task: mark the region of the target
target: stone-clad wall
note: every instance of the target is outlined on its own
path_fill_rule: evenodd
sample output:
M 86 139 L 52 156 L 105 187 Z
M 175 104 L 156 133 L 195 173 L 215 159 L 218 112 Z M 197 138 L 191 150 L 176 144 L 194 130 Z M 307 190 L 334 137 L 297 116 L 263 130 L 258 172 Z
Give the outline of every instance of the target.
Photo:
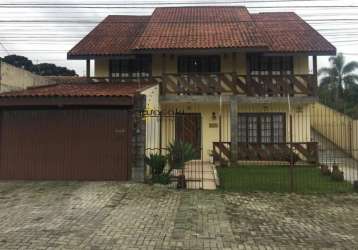
M 139 95 L 134 98 L 134 105 L 132 111 L 133 118 L 132 139 L 132 149 L 133 147 L 132 153 L 131 180 L 138 182 L 143 182 L 145 177 L 144 172 L 145 174 L 145 165 L 144 160 L 145 154 L 146 132 L 146 126 L 145 121 L 140 113 L 145 109 L 146 104 L 146 100 L 145 95 Z

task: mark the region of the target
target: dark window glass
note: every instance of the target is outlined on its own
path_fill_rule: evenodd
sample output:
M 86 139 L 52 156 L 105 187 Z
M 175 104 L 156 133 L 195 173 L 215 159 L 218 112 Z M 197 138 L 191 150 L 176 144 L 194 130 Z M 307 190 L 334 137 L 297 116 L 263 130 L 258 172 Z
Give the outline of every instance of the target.
M 281 113 L 260 113 L 258 114 L 246 113 L 244 114 L 239 114 L 238 119 L 238 141 L 241 143 L 281 143 L 285 142 L 285 114 Z
M 238 120 L 238 142 L 240 142 L 242 143 L 247 141 L 247 116 L 243 116 L 239 115 Z
M 264 56 L 260 54 L 248 54 L 247 58 L 249 67 L 249 74 L 254 75 L 286 75 L 293 74 L 293 57 L 291 56 Z
M 110 63 L 110 76 L 114 78 L 125 78 L 150 77 L 151 75 L 151 57 L 146 55 L 141 55 L 133 59 L 129 59 L 111 60 Z
M 178 59 L 178 73 L 203 73 L 220 72 L 220 56 L 179 56 Z

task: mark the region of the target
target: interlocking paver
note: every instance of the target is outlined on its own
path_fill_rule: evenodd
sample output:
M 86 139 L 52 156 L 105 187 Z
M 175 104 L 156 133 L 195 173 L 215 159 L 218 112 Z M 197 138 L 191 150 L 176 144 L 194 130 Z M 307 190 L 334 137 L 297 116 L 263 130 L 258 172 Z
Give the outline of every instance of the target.
M 180 191 L 163 187 L 129 183 L 103 182 L 0 182 L 0 249 L 173 249 L 301 249 L 355 249 L 358 245 L 358 195 L 305 196 L 292 194 L 279 194 L 261 193 L 243 194 L 202 191 Z

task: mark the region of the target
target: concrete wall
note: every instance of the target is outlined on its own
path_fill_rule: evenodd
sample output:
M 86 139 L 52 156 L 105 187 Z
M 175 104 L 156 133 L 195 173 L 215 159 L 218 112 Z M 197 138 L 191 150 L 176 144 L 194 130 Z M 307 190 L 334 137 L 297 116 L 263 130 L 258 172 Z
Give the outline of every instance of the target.
M 13 66 L 3 62 L 2 61 L 0 67 L 1 77 L 0 92 L 11 91 L 21 90 L 31 86 L 35 86 L 46 85 L 53 83 L 54 82 L 45 77 L 34 74 L 30 72 Z
M 234 57 L 233 53 L 220 53 L 221 61 L 221 72 L 227 73 L 236 72 L 245 76 L 247 67 L 246 60 L 246 53 L 236 53 Z M 152 76 L 161 76 L 164 70 L 167 73 L 177 73 L 177 55 L 173 54 L 154 54 L 152 56 Z M 309 74 L 309 60 L 308 56 L 302 55 L 294 55 L 294 74 Z M 95 76 L 100 77 L 109 77 L 109 63 L 108 59 L 95 59 Z M 236 65 L 236 69 L 235 71 L 234 65 Z M 234 60 L 235 57 L 237 58 Z
M 311 106 L 311 125 L 315 130 L 328 139 L 336 145 L 347 153 L 353 156 L 358 160 L 358 121 L 354 120 L 350 117 L 332 109 L 324 105 L 317 102 Z

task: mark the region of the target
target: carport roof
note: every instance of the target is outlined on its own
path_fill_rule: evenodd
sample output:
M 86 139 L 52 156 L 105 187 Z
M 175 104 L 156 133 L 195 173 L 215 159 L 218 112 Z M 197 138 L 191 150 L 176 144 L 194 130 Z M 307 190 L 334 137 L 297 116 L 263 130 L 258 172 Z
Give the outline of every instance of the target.
M 138 83 L 90 83 L 60 83 L 62 84 L 57 84 L 33 87 L 28 88 L 24 90 L 7 92 L 0 94 L 0 106 L 17 106 L 21 105 L 25 106 L 38 105 L 61 105 L 132 105 L 134 102 L 134 97 L 139 95 L 140 92 L 154 85 L 146 83 L 139 86 Z
M 18 91 L 7 92 L 0 94 L 0 98 L 13 97 L 121 97 L 123 96 L 132 97 L 134 96 L 144 89 L 150 86 L 149 84 L 139 86 L 135 83 L 124 83 L 116 84 L 106 83 L 84 84 L 75 84 L 67 83 L 69 84 L 62 83 L 64 84 L 59 84 L 47 85 L 43 86 L 31 87 L 27 89 Z

